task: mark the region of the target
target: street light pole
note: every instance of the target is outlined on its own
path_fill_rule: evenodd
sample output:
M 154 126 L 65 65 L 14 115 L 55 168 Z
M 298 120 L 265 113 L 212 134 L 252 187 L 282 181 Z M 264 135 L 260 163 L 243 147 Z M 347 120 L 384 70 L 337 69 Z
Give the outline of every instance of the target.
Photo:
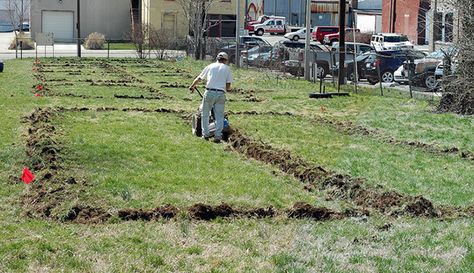
M 240 7 L 241 1 L 239 0 L 237 0 L 236 7 L 236 46 L 235 59 L 235 63 L 237 67 L 240 67 L 240 16 L 241 18 L 240 11 Z
M 311 23 L 311 0 L 307 0 L 306 3 L 306 32 L 305 39 L 306 37 L 305 44 L 305 52 L 304 57 L 305 55 L 304 64 L 305 80 L 309 81 L 310 79 L 310 59 L 309 61 L 310 53 L 310 45 L 311 39 L 310 35 Z
M 81 40 L 80 23 L 80 0 L 76 0 L 77 2 L 77 26 L 76 24 L 77 32 L 77 55 L 80 59 L 81 55 Z

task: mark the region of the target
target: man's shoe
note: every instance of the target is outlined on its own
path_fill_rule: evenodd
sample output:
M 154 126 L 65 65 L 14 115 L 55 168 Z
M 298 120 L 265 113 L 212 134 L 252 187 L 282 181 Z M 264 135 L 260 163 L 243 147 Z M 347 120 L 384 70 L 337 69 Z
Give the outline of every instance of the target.
M 221 143 L 221 139 L 216 139 L 216 138 L 212 141 L 215 143 Z
M 201 138 L 206 141 L 207 141 L 211 138 L 208 136 L 202 136 Z

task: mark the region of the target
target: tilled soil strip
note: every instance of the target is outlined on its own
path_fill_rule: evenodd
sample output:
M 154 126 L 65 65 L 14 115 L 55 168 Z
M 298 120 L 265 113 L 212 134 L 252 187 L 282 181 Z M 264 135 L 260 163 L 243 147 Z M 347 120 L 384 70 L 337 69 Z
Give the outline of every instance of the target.
M 155 94 L 154 96 L 134 96 L 118 94 L 114 94 L 114 97 L 120 99 L 141 99 L 150 100 L 169 99 L 170 97 L 162 93 L 157 89 L 151 86 L 138 84 L 136 83 L 143 83 L 143 81 L 134 77 L 123 69 L 118 69 L 122 74 L 126 73 L 123 79 L 117 80 L 97 80 L 87 79 L 83 81 L 91 84 L 91 86 L 101 86 L 116 87 L 118 86 L 144 88 L 149 92 Z M 65 97 L 71 97 L 87 99 L 101 99 L 105 97 L 101 96 L 79 95 L 70 93 L 64 94 L 51 91 L 47 86 L 62 86 L 60 85 L 68 86 L 75 85 L 70 82 L 66 82 L 66 79 L 47 79 L 44 74 L 44 70 L 42 64 L 36 64 L 37 72 L 35 76 L 37 80 L 43 83 L 50 82 L 56 82 L 49 85 L 43 84 L 43 90 L 48 96 Z M 116 68 L 108 64 L 100 64 L 110 71 L 116 71 Z M 64 81 L 66 83 L 55 83 Z M 74 72 L 76 73 L 81 71 L 79 70 Z
M 57 219 L 62 221 L 82 223 L 101 223 L 105 222 L 112 217 L 116 216 L 125 221 L 134 221 L 139 220 L 146 221 L 177 218 L 180 214 L 193 220 L 202 220 L 209 221 L 218 218 L 240 219 L 245 218 L 255 219 L 281 217 L 286 217 L 292 219 L 311 219 L 316 221 L 337 220 L 352 217 L 360 217 L 369 215 L 367 211 L 353 210 L 347 210 L 343 212 L 339 212 L 323 207 L 317 207 L 304 202 L 294 203 L 293 208 L 279 210 L 272 207 L 253 208 L 233 207 L 225 203 L 218 205 L 209 205 L 201 203 L 197 203 L 187 207 L 179 208 L 175 206 L 167 204 L 150 210 L 138 209 L 123 209 L 116 212 L 108 212 L 101 208 L 96 208 L 88 206 L 76 206 L 70 209 L 70 210 L 63 219 Z
M 450 148 L 442 148 L 436 145 L 416 141 L 402 140 L 398 140 L 394 137 L 386 136 L 379 130 L 362 126 L 349 121 L 339 121 L 319 116 L 313 117 L 309 117 L 306 115 L 301 115 L 290 112 L 276 112 L 270 111 L 266 112 L 256 111 L 229 111 L 228 114 L 235 115 L 259 115 L 282 116 L 292 116 L 315 120 L 320 124 L 326 126 L 330 126 L 339 132 L 350 135 L 370 136 L 370 137 L 379 139 L 385 142 L 393 145 L 408 146 L 408 147 L 420 149 L 427 152 L 437 154 L 457 154 L 463 159 L 474 161 L 474 153 L 470 151 L 463 151 L 454 146 Z

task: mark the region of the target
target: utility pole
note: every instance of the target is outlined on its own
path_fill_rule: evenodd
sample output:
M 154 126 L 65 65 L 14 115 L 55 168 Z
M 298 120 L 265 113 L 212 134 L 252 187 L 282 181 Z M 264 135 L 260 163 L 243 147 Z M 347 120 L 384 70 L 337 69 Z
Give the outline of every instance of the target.
M 24 14 L 24 0 L 22 0 L 21 3 L 21 15 L 20 24 L 19 29 L 20 27 L 20 32 L 23 32 L 23 28 Z
M 80 23 L 80 0 L 76 0 L 77 2 L 77 27 L 76 25 L 77 31 L 77 54 L 80 59 L 81 55 L 81 40 Z
M 239 0 L 237 0 L 236 12 L 236 46 L 235 59 L 235 63 L 237 67 L 240 67 L 240 16 L 241 18 L 240 11 L 240 5 L 241 1 Z
M 432 0 L 433 6 L 432 19 L 431 26 L 432 24 L 431 30 L 432 28 L 432 36 L 431 51 L 435 51 L 436 49 L 436 26 L 437 8 L 437 0 Z
M 339 62 L 338 83 L 338 92 L 340 89 L 340 85 L 346 84 L 345 83 L 345 30 L 346 4 L 345 0 L 340 0 L 339 3 L 339 31 L 340 35 L 339 44 Z
M 310 55 L 310 45 L 311 39 L 310 35 L 311 23 L 311 0 L 307 0 L 306 3 L 306 33 L 305 38 L 306 36 L 305 45 L 304 64 L 305 80 L 309 81 L 311 73 L 310 72 L 310 59 L 309 61 Z

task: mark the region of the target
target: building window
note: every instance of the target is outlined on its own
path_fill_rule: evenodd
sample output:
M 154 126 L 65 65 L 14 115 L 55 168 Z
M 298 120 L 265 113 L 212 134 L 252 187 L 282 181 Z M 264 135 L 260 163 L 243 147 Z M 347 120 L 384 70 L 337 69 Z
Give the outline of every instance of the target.
M 211 37 L 235 37 L 236 33 L 235 29 L 236 27 L 236 16 L 234 15 L 230 15 L 211 14 L 209 17 L 208 25 L 212 27 L 208 30 L 208 36 Z
M 445 42 L 453 42 L 453 30 L 454 18 L 453 13 L 447 13 L 446 15 L 445 13 L 444 28 L 445 31 L 444 36 Z

